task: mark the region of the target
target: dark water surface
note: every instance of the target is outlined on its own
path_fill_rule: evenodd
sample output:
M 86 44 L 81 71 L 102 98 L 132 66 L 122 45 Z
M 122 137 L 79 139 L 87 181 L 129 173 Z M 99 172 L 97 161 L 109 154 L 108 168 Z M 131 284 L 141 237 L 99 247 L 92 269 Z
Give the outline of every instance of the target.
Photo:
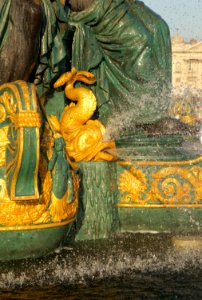
M 41 259 L 31 259 L 22 261 L 5 263 L 0 263 L 0 299 L 111 299 L 198 299 L 202 299 L 202 248 L 191 242 L 182 247 L 178 245 L 173 247 L 173 237 L 168 235 L 146 234 L 127 234 L 117 236 L 113 239 L 107 240 L 84 242 L 78 242 L 64 249 L 59 249 L 53 254 Z

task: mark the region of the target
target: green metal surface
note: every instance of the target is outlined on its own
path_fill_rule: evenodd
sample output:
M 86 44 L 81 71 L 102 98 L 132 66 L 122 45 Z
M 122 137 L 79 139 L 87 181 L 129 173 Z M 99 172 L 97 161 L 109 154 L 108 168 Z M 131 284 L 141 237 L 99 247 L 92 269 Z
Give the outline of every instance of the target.
M 54 0 L 53 1 L 47 0 L 42 0 L 41 5 L 43 6 L 44 16 L 44 21 L 41 25 L 41 39 L 40 44 L 41 44 L 39 56 L 39 63 L 38 61 L 35 77 L 35 83 L 40 84 L 42 83 L 45 88 L 49 87 L 50 83 L 54 76 L 58 74 L 58 72 L 64 72 L 66 67 L 66 55 L 65 46 L 62 40 L 62 36 L 59 29 L 59 19 L 61 20 L 63 13 L 67 19 L 67 12 L 65 12 L 59 0 Z M 9 15 L 12 1 L 10 0 L 1 0 L 0 7 L 0 49 L 2 48 L 9 35 L 10 30 L 13 26 L 12 21 L 12 16 Z
M 70 15 L 69 23 L 77 28 L 76 29 L 73 40 L 72 53 L 72 65 L 79 70 L 86 70 L 94 73 L 97 80 L 94 90 L 98 103 L 98 112 L 100 120 L 106 124 L 109 118 L 112 114 L 133 111 L 133 123 L 139 123 L 154 122 L 155 120 L 160 119 L 166 115 L 169 102 L 165 96 L 160 93 L 170 85 L 171 79 L 171 46 L 168 26 L 161 18 L 139 1 L 107 0 L 95 0 L 90 7 L 80 12 L 72 12 Z M 145 104 L 142 103 L 146 100 Z
M 82 211 L 78 216 L 77 222 L 81 224 L 81 228 L 76 236 L 76 240 L 87 240 L 105 238 L 118 231 L 119 227 L 118 213 L 118 209 L 115 204 L 116 204 L 117 187 L 116 170 L 116 163 L 110 162 L 83 162 L 79 164 L 81 174 L 81 178 L 80 199 L 82 207 Z
M 11 21 L 9 17 L 9 13 L 11 2 L 11 0 L 2 0 L 0 3 L 0 33 L 1 31 L 0 40 L 0 49 L 2 48 L 8 35 L 11 25 Z
M 119 208 L 119 218 L 121 226 L 121 232 L 151 232 L 153 231 L 161 233 L 168 233 L 186 235 L 192 234 L 195 235 L 201 235 L 201 229 L 202 223 L 201 219 L 202 209 L 200 208 Z
M 0 261 L 12 260 L 28 258 L 33 258 L 38 257 L 49 254 L 49 253 L 54 251 L 56 248 L 60 246 L 61 242 L 67 234 L 72 224 L 64 226 L 46 229 L 23 230 L 17 231 L 18 230 L 6 231 L 0 231 Z
M 63 138 L 57 138 L 56 137 L 54 146 L 53 155 L 49 163 L 48 170 L 53 171 L 52 174 L 52 178 L 53 182 L 52 191 L 55 195 L 57 198 L 62 199 L 67 191 L 67 187 L 69 187 L 69 189 L 73 194 L 73 189 L 72 182 L 68 186 L 68 178 L 70 183 L 71 174 L 70 171 L 70 167 L 66 159 L 64 150 L 65 144 Z
M 147 161 L 151 160 L 156 161 L 179 161 L 193 159 L 196 157 L 196 153 L 187 150 L 183 147 L 183 143 L 186 138 L 179 134 L 177 135 L 169 135 L 149 136 L 141 134 L 143 135 L 135 135 L 123 138 L 116 141 L 116 147 L 117 145 L 116 153 L 119 159 L 122 159 L 126 161 L 132 161 L 136 160 L 143 161 Z

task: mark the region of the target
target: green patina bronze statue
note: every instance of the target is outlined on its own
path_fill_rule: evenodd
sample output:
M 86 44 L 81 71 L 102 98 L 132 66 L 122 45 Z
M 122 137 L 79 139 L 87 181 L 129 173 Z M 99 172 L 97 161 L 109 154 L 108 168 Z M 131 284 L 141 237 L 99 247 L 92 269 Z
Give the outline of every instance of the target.
M 65 47 L 63 46 L 62 39 L 59 29 L 59 19 L 63 8 L 59 1 L 41 0 L 2 0 L 0 4 L 0 84 L 7 82 L 17 80 L 35 81 L 36 84 L 43 82 L 43 86 L 49 86 L 52 79 L 61 69 L 62 67 L 58 65 L 64 60 L 66 56 Z
M 165 96 L 165 91 L 169 90 L 171 82 L 171 47 L 169 29 L 167 25 L 163 20 L 140 1 L 128 0 L 114 0 L 74 1 L 70 1 L 73 10 L 70 15 L 69 22 L 76 28 L 73 40 L 72 51 L 72 65 L 79 69 L 85 69 L 95 74 L 97 81 L 97 85 L 93 88 L 98 102 L 98 114 L 100 119 L 106 124 L 109 117 L 114 113 L 122 113 L 123 111 L 134 110 L 134 116 L 133 120 L 134 124 L 143 123 L 150 123 L 167 116 L 167 110 L 169 103 Z M 147 95 L 147 101 L 142 95 Z M 142 101 L 146 105 L 140 105 Z
M 44 255 L 60 245 L 68 242 L 71 237 L 75 235 L 77 240 L 105 238 L 116 232 L 146 230 L 180 232 L 186 227 L 187 233 L 200 232 L 198 222 L 202 206 L 202 156 L 182 150 L 182 143 L 188 127 L 173 133 L 174 120 L 169 124 L 168 113 L 171 79 L 171 50 L 169 30 L 167 25 L 160 17 L 138 0 L 1 0 L 0 5 L 0 177 L 0 260 L 17 259 L 32 256 Z M 119 140 L 107 140 L 106 135 L 106 128 L 110 121 L 117 115 L 123 115 L 126 126 L 129 120 L 124 116 L 130 111 L 132 125 L 126 135 Z M 189 217 L 184 208 L 193 210 L 191 222 Z
M 70 64 L 80 70 L 86 70 L 91 72 L 96 76 L 97 82 L 93 89 L 98 101 L 97 115 L 106 124 L 110 115 L 134 109 L 134 124 L 150 123 L 167 116 L 167 110 L 169 102 L 164 93 L 169 89 L 171 78 L 171 51 L 169 31 L 167 24 L 157 15 L 148 8 L 141 1 L 117 0 L 113 1 L 109 0 L 79 0 L 73 0 L 69 1 L 71 13 L 61 5 L 60 1 L 15 1 L 1 1 L 1 27 L 0 64 L 0 77 L 2 83 L 18 79 L 33 80 L 38 84 L 42 82 L 47 88 L 54 76 L 63 73 Z M 75 27 L 72 46 L 70 40 L 61 39 L 71 31 L 70 25 Z M 69 25 L 61 32 L 58 24 L 61 19 Z M 19 39 L 23 41 L 13 49 L 9 44 Z M 18 17 L 22 8 L 26 19 Z M 15 24 L 11 26 L 11 14 Z M 26 30 L 20 30 L 22 26 L 27 26 Z M 146 102 L 142 95 L 147 95 Z M 73 57 L 68 57 L 71 52 Z M 11 57 L 8 62 L 7 56 Z M 31 4 L 33 9 L 29 10 Z M 145 106 L 139 104 L 144 102 Z

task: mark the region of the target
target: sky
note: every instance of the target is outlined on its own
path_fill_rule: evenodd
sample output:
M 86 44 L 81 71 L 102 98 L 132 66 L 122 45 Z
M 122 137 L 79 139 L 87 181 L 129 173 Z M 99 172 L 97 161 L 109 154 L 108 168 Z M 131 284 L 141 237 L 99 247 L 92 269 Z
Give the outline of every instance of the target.
M 184 37 L 188 42 L 192 37 L 197 39 L 202 40 L 202 0 L 142 0 L 143 2 L 162 17 L 166 21 L 170 28 L 171 36 L 178 33 Z

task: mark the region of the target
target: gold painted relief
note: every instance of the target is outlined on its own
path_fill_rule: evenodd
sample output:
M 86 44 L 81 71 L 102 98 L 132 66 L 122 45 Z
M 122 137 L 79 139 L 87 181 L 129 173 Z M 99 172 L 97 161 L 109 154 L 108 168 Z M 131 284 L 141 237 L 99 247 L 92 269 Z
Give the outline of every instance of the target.
M 191 96 L 190 99 L 175 99 L 175 100 L 170 107 L 169 113 L 170 117 L 179 119 L 181 121 L 186 124 L 192 125 L 192 126 L 196 125 L 197 121 L 199 121 L 199 116 L 198 111 L 197 113 L 198 108 L 196 109 L 197 106 L 194 100 Z
M 11 119 L 12 127 L 18 130 L 18 136 L 11 146 L 7 137 L 9 126 L 0 128 L 0 167 L 5 166 L 5 158 L 6 146 L 13 153 L 18 150 L 18 154 L 16 158 L 17 164 L 12 185 L 11 194 L 14 193 L 15 182 L 21 165 L 21 153 L 23 149 L 23 129 L 31 127 L 36 128 L 37 150 L 37 160 L 38 164 L 35 170 L 35 186 L 38 190 L 38 175 L 40 178 L 41 186 L 39 195 L 35 198 L 21 195 L 20 201 L 15 201 L 8 196 L 8 192 L 4 178 L 0 179 L 0 231 L 11 230 L 16 230 L 36 228 L 45 228 L 59 226 L 63 226 L 73 221 L 77 212 L 78 204 L 78 197 L 79 179 L 72 171 L 73 181 L 73 200 L 70 204 L 68 200 L 69 194 L 65 195 L 64 199 L 57 199 L 52 196 L 52 176 L 47 165 L 48 161 L 45 156 L 51 157 L 54 144 L 54 137 L 47 123 L 41 144 L 41 148 L 45 154 L 39 155 L 40 138 L 39 133 L 39 129 L 41 125 L 41 118 L 38 109 L 35 87 L 32 86 L 33 101 L 32 105 L 33 111 L 30 110 L 31 106 L 27 84 L 19 80 L 25 100 L 26 110 L 23 110 L 19 91 L 15 84 L 7 84 L 0 86 L 0 93 L 5 89 L 10 89 L 11 93 L 5 92 L 0 95 L 0 123 L 3 123 L 7 119 Z M 13 166 L 14 161 L 12 161 L 6 167 L 8 172 Z
M 12 124 L 17 131 L 17 155 L 11 164 L 16 164 L 11 184 L 10 198 L 14 201 L 18 200 L 19 201 L 29 200 L 30 201 L 39 199 L 38 184 L 39 153 L 39 129 L 41 126 L 41 118 L 38 112 L 37 98 L 36 94 L 36 90 L 34 85 L 31 86 L 32 92 L 32 98 L 30 95 L 27 83 L 23 81 L 17 81 L 16 83 L 20 86 L 25 104 L 25 108 L 23 108 L 21 96 L 17 87 L 15 83 L 11 83 L 5 84 L 0 87 L 0 92 L 4 88 L 9 88 L 11 92 L 9 94 L 7 91 L 2 94 L 2 103 L 4 103 L 7 115 L 7 118 L 11 120 Z M 36 158 L 37 163 L 35 168 L 34 177 L 34 194 L 27 196 L 17 196 L 15 189 L 21 167 L 24 147 L 23 137 L 24 135 L 24 128 L 35 128 L 37 149 L 36 149 L 37 160 Z M 8 175 L 8 170 L 12 171 L 12 167 L 7 166 L 7 173 Z M 33 106 L 33 110 L 31 112 L 31 102 Z
M 158 161 L 154 160 L 142 161 L 133 161 L 133 163 L 129 161 L 120 161 L 119 160 L 118 165 L 123 166 L 131 166 L 134 164 L 138 166 L 176 166 L 174 167 L 181 166 L 185 166 L 192 165 L 200 163 L 202 163 L 202 156 L 199 155 L 199 156 L 193 159 L 188 160 L 174 161 Z
M 51 194 L 52 186 L 52 180 L 50 172 L 46 172 L 42 187 L 42 194 L 38 200 L 29 201 L 28 205 L 26 201 L 12 201 L 9 199 L 6 187 L 6 184 L 4 180 L 0 179 L 0 204 L 1 208 L 0 213 L 0 225 L 7 226 L 23 226 L 37 224 L 41 224 L 41 228 L 46 227 L 48 222 L 50 226 L 53 223 L 59 223 L 65 221 L 65 220 L 74 218 L 77 211 L 78 205 L 78 195 L 79 181 L 78 176 L 73 173 L 74 197 L 72 204 L 68 202 L 68 195 L 66 194 L 66 198 L 62 199 L 58 199 Z M 2 229 L 0 226 L 0 231 Z
M 126 203 L 132 199 L 132 201 L 135 201 L 139 196 L 141 192 L 146 190 L 147 186 L 147 180 L 145 176 L 141 170 L 135 169 L 133 166 L 128 172 L 127 170 L 122 174 L 120 176 L 119 190 L 120 190 L 122 194 L 124 194 L 126 195 L 122 198 L 121 203 Z
M 72 172 L 73 179 L 74 193 L 76 192 L 76 196 L 74 201 L 72 203 L 68 203 L 67 199 L 69 198 L 69 189 L 67 189 L 67 191 L 64 195 L 62 199 L 58 199 L 53 192 L 51 197 L 52 199 L 50 208 L 50 212 L 52 219 L 53 222 L 60 222 L 75 215 L 77 211 L 78 205 L 78 194 L 77 192 L 79 188 L 79 180 L 78 176 L 73 173 L 75 172 Z
M 125 171 L 120 176 L 119 187 L 121 198 L 117 206 L 126 207 L 202 207 L 202 167 L 194 166 L 192 168 L 166 167 L 159 170 L 148 175 L 144 174 L 142 170 L 133 167 Z
M 5 179 L 0 179 L 0 204 L 1 208 L 0 213 L 0 225 L 7 226 L 7 230 L 14 230 L 18 228 L 26 230 L 32 228 L 46 228 L 68 224 L 73 221 L 77 211 L 78 205 L 78 200 L 79 178 L 74 172 L 72 172 L 73 180 L 73 188 L 74 198 L 72 203 L 68 203 L 68 195 L 62 199 L 57 199 L 52 192 L 52 179 L 51 172 L 47 170 L 47 161 L 43 155 L 40 156 L 39 172 L 42 184 L 42 192 L 39 198 L 40 199 L 27 201 L 11 201 L 8 196 Z M 46 138 L 42 140 L 43 149 L 50 152 L 54 144 L 53 143 L 52 137 L 47 125 L 48 138 L 45 134 Z M 0 227 L 0 230 L 6 231 L 6 227 Z
M 115 144 L 114 140 L 104 141 L 105 128 L 101 122 L 97 120 L 91 120 L 92 117 L 96 109 L 97 103 L 95 95 L 93 94 L 91 90 L 83 86 L 77 87 L 74 86 L 77 81 L 83 82 L 87 84 L 94 84 L 96 81 L 95 77 L 92 73 L 85 71 L 78 71 L 74 68 L 69 72 L 65 73 L 54 83 L 54 89 L 65 85 L 64 93 L 67 98 L 72 101 L 64 110 L 61 118 L 61 122 L 54 116 L 50 116 L 50 123 L 58 124 L 58 131 L 64 139 L 66 144 L 66 153 L 74 162 L 85 161 L 111 161 L 116 160 L 114 156 L 106 151 L 104 150 L 108 149 L 115 148 Z
M 5 180 L 1 179 L 0 180 L 0 203 L 4 202 L 5 200 L 6 202 L 10 200 L 8 194 L 6 186 L 6 184 Z
M 5 160 L 6 148 L 9 143 L 8 136 L 7 138 L 8 132 L 8 128 L 9 128 L 7 125 L 6 127 L 0 128 L 0 167 L 4 166 L 5 164 Z
M 13 96 L 7 92 L 4 92 L 0 97 L 0 123 L 4 122 L 7 118 L 10 118 L 12 122 L 13 121 L 13 117 L 14 118 L 17 111 L 17 107 L 15 103 L 14 102 Z

